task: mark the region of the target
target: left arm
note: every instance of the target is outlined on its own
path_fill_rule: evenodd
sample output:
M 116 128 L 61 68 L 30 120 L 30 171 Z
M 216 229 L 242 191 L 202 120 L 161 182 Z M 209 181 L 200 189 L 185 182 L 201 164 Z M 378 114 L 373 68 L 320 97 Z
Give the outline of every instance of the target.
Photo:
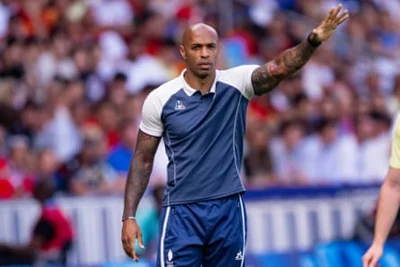
M 298 45 L 290 49 L 285 51 L 276 58 L 262 66 L 254 70 L 251 78 L 255 96 L 256 95 L 260 95 L 268 93 L 281 82 L 280 81 L 293 74 L 302 67 L 304 66 L 318 46 L 332 35 L 338 25 L 345 21 L 348 17 L 348 11 L 346 10 L 341 14 L 339 15 L 342 5 L 331 9 L 325 18 L 317 28 L 313 30 L 306 40 L 305 40 Z
M 296 46 L 292 48 L 285 51 L 276 58 L 266 64 L 261 66 L 254 70 L 252 74 L 252 83 L 254 90 L 255 95 L 259 95 L 264 94 L 269 92 L 278 85 L 280 81 L 289 76 L 293 74 L 304 65 L 310 58 L 313 53 L 316 49 L 318 45 L 313 45 L 309 43 L 308 39 Z

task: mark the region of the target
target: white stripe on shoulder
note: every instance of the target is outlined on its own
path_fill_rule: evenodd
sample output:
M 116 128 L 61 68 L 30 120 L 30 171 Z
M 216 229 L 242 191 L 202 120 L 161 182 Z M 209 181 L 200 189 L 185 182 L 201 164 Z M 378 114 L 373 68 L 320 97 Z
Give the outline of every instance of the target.
M 154 96 L 156 98 L 160 101 L 160 103 L 163 107 L 167 101 L 171 98 L 171 96 L 178 92 L 179 90 L 183 89 L 183 85 L 179 77 L 177 77 L 163 84 L 151 92 Z
M 251 80 L 251 77 L 254 70 L 260 66 L 257 65 L 244 65 L 236 67 L 225 70 L 221 70 L 219 73 L 219 81 L 230 85 L 240 91 L 245 98 L 250 99 L 254 96 L 254 92 Z
M 139 128 L 144 132 L 151 135 L 156 136 L 162 136 L 164 128 L 162 122 L 161 118 L 163 109 L 166 103 L 171 97 L 173 95 L 181 89 L 182 89 L 182 85 L 179 77 L 172 80 L 163 84 L 151 92 L 146 98 L 143 104 L 142 113 L 142 119 Z

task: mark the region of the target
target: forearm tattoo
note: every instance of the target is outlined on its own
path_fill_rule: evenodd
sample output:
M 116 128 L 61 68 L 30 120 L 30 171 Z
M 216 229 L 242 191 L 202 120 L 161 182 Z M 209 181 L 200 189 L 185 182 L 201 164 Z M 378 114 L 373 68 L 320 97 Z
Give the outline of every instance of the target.
M 303 66 L 310 58 L 313 53 L 317 48 L 309 44 L 307 40 L 305 40 L 298 45 L 292 48 L 287 50 L 278 56 L 278 57 L 255 70 L 252 75 L 252 84 L 256 95 L 260 95 L 262 94 L 269 93 L 272 89 L 278 85 L 280 81 L 289 76 L 293 74 Z
M 147 187 L 152 169 L 154 156 L 158 147 L 161 138 L 148 135 L 139 130 L 135 152 L 135 154 L 132 160 L 128 174 L 127 180 L 125 188 L 124 210 L 123 217 L 135 216 L 138 205 Z

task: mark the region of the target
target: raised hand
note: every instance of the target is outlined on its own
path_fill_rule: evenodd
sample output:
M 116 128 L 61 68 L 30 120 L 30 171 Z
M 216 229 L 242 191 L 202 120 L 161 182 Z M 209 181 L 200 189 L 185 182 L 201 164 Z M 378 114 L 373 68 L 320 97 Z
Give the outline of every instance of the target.
M 337 27 L 339 25 L 349 18 L 349 14 L 348 10 L 344 10 L 343 12 L 340 12 L 342 8 L 342 4 L 339 4 L 336 8 L 332 8 L 317 28 L 315 28 L 310 36 L 310 40 L 315 43 L 319 43 L 324 41 L 326 40 L 333 34 Z

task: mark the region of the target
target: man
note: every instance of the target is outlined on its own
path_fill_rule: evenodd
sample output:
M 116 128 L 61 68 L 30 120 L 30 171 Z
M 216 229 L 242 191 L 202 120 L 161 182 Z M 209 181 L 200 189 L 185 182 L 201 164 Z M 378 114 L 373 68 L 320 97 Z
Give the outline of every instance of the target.
M 241 196 L 244 191 L 240 178 L 240 168 L 242 160 L 246 110 L 249 99 L 254 96 L 268 93 L 283 79 L 294 73 L 307 62 L 320 43 L 328 39 L 339 25 L 348 18 L 348 11 L 340 14 L 341 4 L 338 7 L 331 9 L 320 25 L 299 45 L 283 53 L 273 60 L 262 66 L 242 66 L 222 71 L 216 70 L 216 62 L 219 51 L 218 35 L 214 29 L 204 24 L 197 24 L 184 31 L 180 53 L 187 67 L 179 77 L 164 84 L 149 94 L 143 106 L 142 120 L 138 135 L 135 156 L 132 161 L 126 185 L 122 233 L 122 241 L 125 252 L 136 261 L 139 261 L 134 248 L 136 238 L 143 247 L 141 230 L 135 219 L 137 207 L 148 183 L 152 168 L 153 158 L 161 137 L 163 137 L 169 159 L 168 168 L 168 179 L 163 202 L 160 226 L 161 233 L 158 253 L 157 266 L 191 266 L 195 267 L 244 266 L 246 231 L 246 214 Z
M 381 188 L 378 204 L 374 238 L 370 247 L 364 255 L 362 259 L 363 263 L 363 267 L 374 267 L 378 266 L 378 260 L 382 257 L 384 245 L 391 230 L 400 206 L 400 121 L 398 117 L 394 126 L 391 153 L 389 164 L 390 167 L 386 175 L 385 180 Z
M 74 234 L 71 222 L 54 202 L 53 196 L 56 188 L 52 180 L 45 179 L 38 182 L 35 186 L 33 193 L 34 198 L 41 204 L 41 212 L 40 217 L 34 225 L 30 242 L 24 245 L 14 246 L 10 246 L 6 244 L 0 244 L 0 266 L 11 265 L 58 264 L 65 265 L 67 260 L 67 255 L 71 248 L 74 238 Z

